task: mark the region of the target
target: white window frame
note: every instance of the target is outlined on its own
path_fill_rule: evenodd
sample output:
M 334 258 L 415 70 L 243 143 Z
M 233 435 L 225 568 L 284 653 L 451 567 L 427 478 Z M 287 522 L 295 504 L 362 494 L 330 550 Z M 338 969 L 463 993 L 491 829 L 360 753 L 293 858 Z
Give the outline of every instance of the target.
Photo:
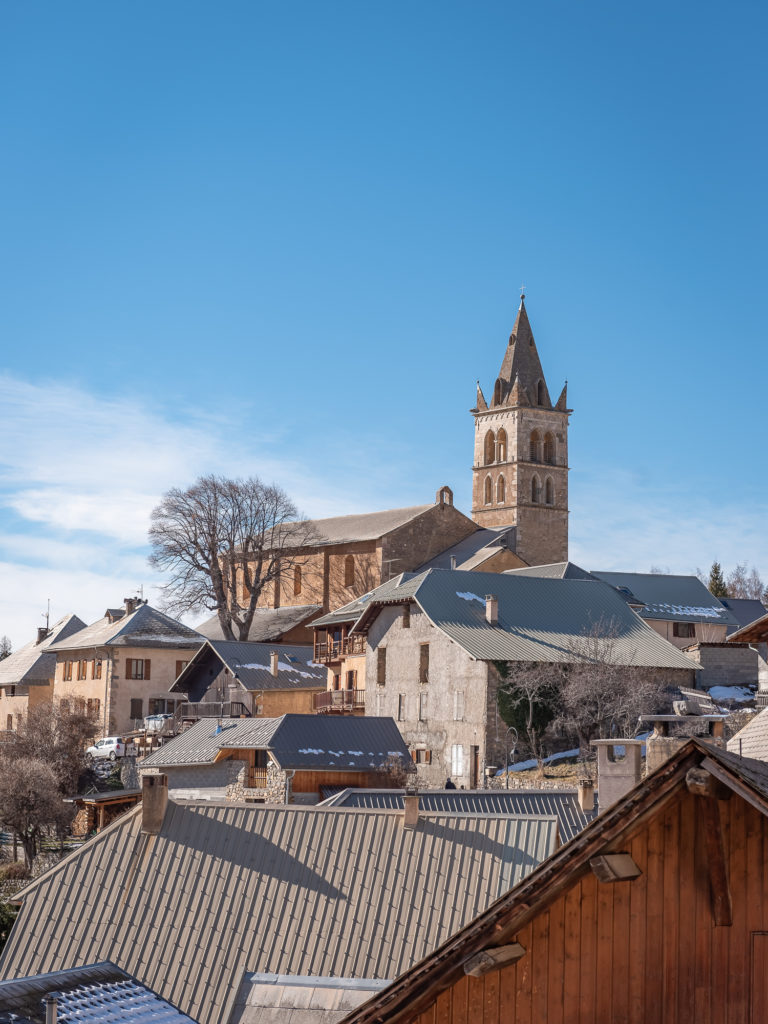
M 462 744 L 453 744 L 451 750 L 451 777 L 459 777 L 464 775 L 464 752 Z

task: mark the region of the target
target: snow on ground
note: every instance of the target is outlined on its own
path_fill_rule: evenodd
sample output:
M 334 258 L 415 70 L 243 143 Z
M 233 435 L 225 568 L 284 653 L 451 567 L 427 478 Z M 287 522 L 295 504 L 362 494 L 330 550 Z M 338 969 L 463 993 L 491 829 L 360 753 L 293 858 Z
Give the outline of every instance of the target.
M 715 701 L 731 700 L 738 702 L 745 702 L 755 699 L 755 693 L 750 687 L 728 686 L 715 686 L 708 690 L 709 696 Z

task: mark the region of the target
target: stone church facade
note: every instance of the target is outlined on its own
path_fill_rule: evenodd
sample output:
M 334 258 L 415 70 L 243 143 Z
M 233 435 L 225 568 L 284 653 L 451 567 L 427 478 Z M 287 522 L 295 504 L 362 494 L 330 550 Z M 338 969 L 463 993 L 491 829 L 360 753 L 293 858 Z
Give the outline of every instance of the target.
M 476 407 L 471 410 L 475 420 L 472 518 L 482 527 L 515 526 L 514 549 L 529 566 L 564 561 L 568 559 L 568 430 L 570 411 L 567 407 L 567 384 L 556 401 L 552 403 L 528 318 L 523 294 L 516 319 L 490 401 L 486 399 L 478 382 Z

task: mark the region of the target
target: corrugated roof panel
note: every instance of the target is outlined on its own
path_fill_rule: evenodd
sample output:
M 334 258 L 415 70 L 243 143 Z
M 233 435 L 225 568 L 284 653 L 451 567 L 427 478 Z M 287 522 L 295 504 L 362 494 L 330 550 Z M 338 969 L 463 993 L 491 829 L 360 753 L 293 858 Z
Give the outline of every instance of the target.
M 509 816 L 423 815 L 416 829 L 403 829 L 401 813 L 318 808 L 181 804 L 170 803 L 160 835 L 142 836 L 140 813 L 127 815 L 25 890 L 20 916 L 0 961 L 0 974 L 13 977 L 57 968 L 65 956 L 70 963 L 109 959 L 203 1024 L 217 1023 L 244 970 L 279 974 L 394 978 L 491 903 L 508 880 L 503 871 L 526 872 L 553 846 L 556 823 L 552 818 L 532 820 L 519 830 L 510 830 Z M 509 842 L 525 844 L 515 856 L 509 861 Z
M 732 625 L 737 623 L 736 619 L 696 576 L 593 571 L 593 575 L 614 587 L 627 589 L 645 606 L 639 611 L 643 617 L 651 619 L 690 622 L 700 621 Z

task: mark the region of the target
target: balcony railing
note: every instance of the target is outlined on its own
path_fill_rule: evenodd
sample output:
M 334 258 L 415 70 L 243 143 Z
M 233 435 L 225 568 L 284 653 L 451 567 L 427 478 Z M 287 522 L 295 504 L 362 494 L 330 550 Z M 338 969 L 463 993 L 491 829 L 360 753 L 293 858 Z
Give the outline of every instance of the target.
M 338 660 L 342 657 L 366 654 L 365 638 L 361 636 L 354 636 L 338 640 L 332 640 L 315 644 L 314 660 L 320 662 L 326 662 Z
M 343 690 L 332 690 L 314 695 L 314 705 L 316 713 L 351 713 L 365 708 L 365 690 L 357 689 L 345 689 Z
M 265 789 L 267 785 L 267 772 L 266 768 L 250 768 L 247 780 L 247 788 L 252 789 Z
M 244 703 L 237 701 L 227 702 L 182 702 L 177 708 L 175 714 L 175 721 L 194 720 L 213 718 L 228 718 L 251 717 L 251 712 Z

